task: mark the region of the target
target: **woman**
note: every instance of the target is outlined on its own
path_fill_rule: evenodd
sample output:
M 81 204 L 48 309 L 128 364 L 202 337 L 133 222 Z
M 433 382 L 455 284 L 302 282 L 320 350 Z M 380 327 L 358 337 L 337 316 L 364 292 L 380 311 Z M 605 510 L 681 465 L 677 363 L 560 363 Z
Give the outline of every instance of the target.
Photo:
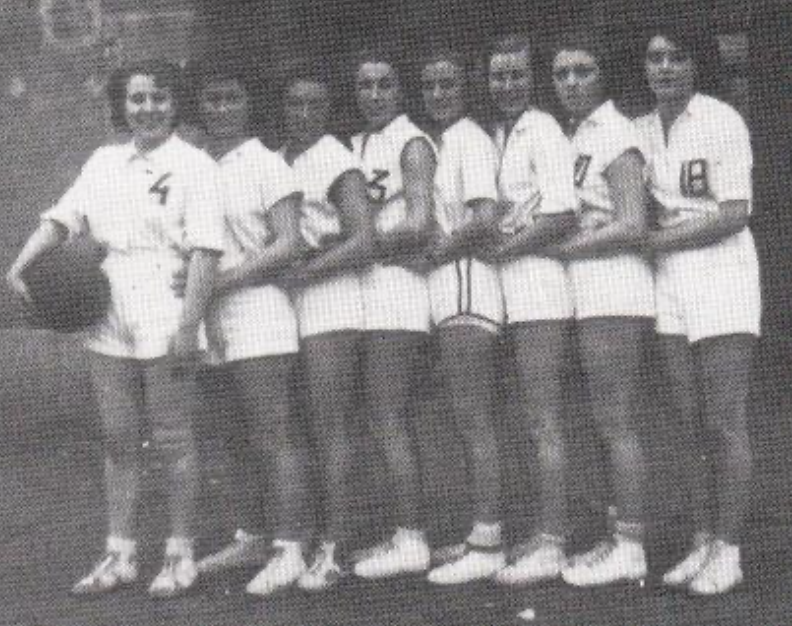
M 109 279 L 112 296 L 108 314 L 88 333 L 86 345 L 91 354 L 91 374 L 105 438 L 105 483 L 109 521 L 106 554 L 94 569 L 72 589 L 78 595 L 102 594 L 134 582 L 138 575 L 134 521 L 141 473 L 139 465 L 139 430 L 144 417 L 149 416 L 155 444 L 163 455 L 167 477 L 171 531 L 166 547 L 164 567 L 148 589 L 154 597 L 170 597 L 190 589 L 198 575 L 193 558 L 194 511 L 198 484 L 197 462 L 192 422 L 195 385 L 193 368 L 184 369 L 199 350 L 199 327 L 212 292 L 217 264 L 223 249 L 223 219 L 215 164 L 202 152 L 179 139 L 173 132 L 179 121 L 181 98 L 179 69 L 165 62 L 149 62 L 125 68 L 114 74 L 108 87 L 113 124 L 132 138 L 126 143 L 101 147 L 91 157 L 74 184 L 53 208 L 43 214 L 41 223 L 8 272 L 7 279 L 12 290 L 22 298 L 28 297 L 23 275 L 26 268 L 70 236 L 87 232 L 108 250 L 102 266 Z M 172 275 L 187 268 L 184 298 L 177 297 L 171 290 Z
M 320 470 L 325 489 L 326 521 L 319 548 L 309 570 L 299 581 L 300 587 L 307 590 L 321 590 L 334 585 L 342 573 L 339 556 L 349 523 L 349 490 L 353 451 L 350 438 L 350 418 L 356 410 L 360 336 L 364 326 L 364 313 L 359 272 L 367 264 L 373 242 L 373 223 L 370 216 L 365 179 L 355 156 L 329 132 L 333 105 L 330 81 L 324 74 L 310 67 L 292 72 L 283 95 L 283 112 L 286 141 L 281 150 L 304 192 L 300 225 L 305 242 L 311 249 L 308 259 L 285 277 L 294 287 L 300 332 L 311 428 L 319 454 Z
M 267 465 L 275 497 L 266 506 L 275 516 L 272 549 L 267 550 L 259 530 L 260 519 L 247 519 L 232 545 L 200 562 L 200 569 L 207 572 L 245 564 L 266 564 L 247 586 L 247 593 L 265 595 L 297 582 L 307 569 L 304 557 L 304 544 L 310 536 L 307 517 L 309 468 L 306 442 L 295 421 L 291 397 L 298 352 L 298 331 L 296 317 L 287 292 L 275 283 L 284 271 L 303 253 L 296 219 L 301 193 L 292 172 L 280 156 L 266 149 L 251 131 L 251 118 L 254 113 L 253 92 L 237 70 L 218 66 L 205 66 L 197 78 L 196 91 L 199 114 L 206 136 L 206 150 L 218 162 L 226 207 L 227 250 L 222 263 L 207 327 L 214 358 L 228 366 L 242 407 L 243 422 L 238 426 L 248 434 L 237 442 L 246 449 L 232 454 L 235 463 L 241 465 L 236 473 L 238 486 L 260 497 L 265 474 L 255 469 Z
M 499 276 L 494 266 L 481 260 L 484 245 L 495 235 L 497 227 L 497 155 L 490 137 L 466 115 L 467 67 L 462 56 L 452 50 L 437 50 L 428 56 L 419 67 L 422 96 L 430 134 L 435 145 L 437 165 L 434 181 L 434 205 L 437 234 L 432 247 L 434 268 L 429 275 L 432 318 L 439 340 L 440 363 L 455 424 L 464 443 L 471 473 L 473 508 L 473 524 L 463 550 L 449 562 L 429 572 L 429 581 L 438 584 L 457 584 L 490 577 L 505 564 L 500 539 L 500 463 L 494 426 L 493 405 L 496 351 L 504 314 Z
M 404 114 L 402 77 L 392 57 L 382 51 L 363 53 L 355 68 L 355 89 L 358 107 L 364 120 L 364 130 L 352 138 L 353 151 L 360 161 L 368 182 L 367 190 L 374 213 L 376 250 L 374 264 L 362 274 L 365 319 L 364 352 L 364 381 L 371 432 L 384 456 L 395 491 L 395 530 L 392 539 L 355 564 L 354 573 L 365 578 L 382 578 L 404 573 L 426 571 L 431 556 L 424 534 L 420 510 L 421 484 L 417 452 L 411 429 L 412 395 L 425 353 L 430 322 L 429 297 L 422 258 L 430 237 L 435 159 L 429 139 Z
M 510 339 L 514 347 L 520 396 L 518 405 L 538 448 L 539 470 L 539 517 L 537 527 L 527 543 L 515 547 L 508 566 L 496 577 L 499 582 L 509 584 L 558 576 L 563 563 L 563 546 L 566 533 L 566 457 L 562 423 L 562 377 L 574 309 L 571 291 L 563 261 L 545 255 L 544 248 L 565 238 L 574 227 L 577 202 L 573 185 L 573 154 L 569 142 L 553 117 L 535 107 L 532 55 L 528 42 L 520 37 L 510 36 L 497 42 L 488 59 L 489 92 L 499 119 L 495 131 L 495 140 L 500 153 L 498 180 L 502 217 L 499 224 L 500 238 L 489 250 L 489 258 L 499 264 Z
M 582 33 L 568 33 L 556 46 L 551 66 L 555 91 L 566 118 L 570 120 L 569 136 L 575 151 L 575 188 L 580 205 L 576 232 L 556 248 L 560 258 L 566 259 L 573 289 L 578 347 L 589 392 L 592 416 L 608 448 L 617 514 L 611 540 L 590 554 L 577 558 L 563 573 L 564 581 L 577 586 L 604 584 L 627 579 L 643 579 L 646 575 L 646 562 L 643 547 L 643 524 L 644 462 L 634 418 L 639 391 L 643 341 L 654 319 L 653 279 L 649 265 L 638 253 L 646 232 L 643 165 L 638 136 L 633 123 L 621 114 L 607 94 L 612 59 L 602 38 Z
M 656 257 L 657 331 L 669 378 L 673 408 L 683 421 L 677 448 L 685 457 L 692 515 L 696 530 L 689 555 L 663 577 L 666 584 L 687 587 L 694 593 L 707 595 L 727 592 L 742 580 L 739 535 L 748 504 L 752 459 L 748 430 L 748 397 L 753 356 L 760 329 L 760 288 L 757 256 L 748 223 L 752 205 L 752 154 L 748 130 L 740 115 L 729 105 L 703 92 L 717 77 L 717 44 L 711 34 L 676 27 L 655 29 L 646 47 L 645 74 L 656 103 L 655 111 L 637 121 L 645 147 L 650 190 L 659 207 L 658 228 L 649 234 L 648 248 Z M 701 453 L 711 448 L 715 456 Z

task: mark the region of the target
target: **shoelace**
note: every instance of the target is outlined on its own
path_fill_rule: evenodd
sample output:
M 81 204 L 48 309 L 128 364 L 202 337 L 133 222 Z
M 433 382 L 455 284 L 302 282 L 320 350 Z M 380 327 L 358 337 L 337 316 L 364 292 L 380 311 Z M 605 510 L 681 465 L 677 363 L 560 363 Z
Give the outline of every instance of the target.
M 98 580 L 101 576 L 103 574 L 118 562 L 121 558 L 121 554 L 114 551 L 110 551 L 101 559 L 95 565 L 90 576 L 91 582 Z
M 592 566 L 600 563 L 607 559 L 615 548 L 615 544 L 611 541 L 602 541 L 596 545 L 593 549 L 577 558 L 573 566 Z
M 523 558 L 531 555 L 543 548 L 552 545 L 549 541 L 541 537 L 536 537 L 526 542 L 518 545 L 513 548 L 510 554 L 510 562 L 514 563 Z
M 315 575 L 325 569 L 330 569 L 330 551 L 322 547 L 320 547 L 312 564 L 308 571 L 310 574 Z

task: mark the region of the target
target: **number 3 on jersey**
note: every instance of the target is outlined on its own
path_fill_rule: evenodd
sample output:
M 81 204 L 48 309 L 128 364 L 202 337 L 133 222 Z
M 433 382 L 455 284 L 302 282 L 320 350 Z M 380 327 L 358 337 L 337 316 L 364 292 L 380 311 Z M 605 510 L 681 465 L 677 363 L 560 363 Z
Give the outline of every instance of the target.
M 680 190 L 682 194 L 687 197 L 705 197 L 710 195 L 708 176 L 708 162 L 704 159 L 697 159 L 688 161 L 682 163 L 680 175 Z
M 373 202 L 382 203 L 386 200 L 387 188 L 383 183 L 389 176 L 389 170 L 375 169 L 373 171 L 373 177 L 367 183 L 367 188 L 369 197 Z
M 167 173 L 162 176 L 150 187 L 149 192 L 151 194 L 159 195 L 159 203 L 163 206 L 167 203 L 167 199 L 170 191 L 170 186 L 166 185 L 166 181 L 173 175 L 171 173 Z

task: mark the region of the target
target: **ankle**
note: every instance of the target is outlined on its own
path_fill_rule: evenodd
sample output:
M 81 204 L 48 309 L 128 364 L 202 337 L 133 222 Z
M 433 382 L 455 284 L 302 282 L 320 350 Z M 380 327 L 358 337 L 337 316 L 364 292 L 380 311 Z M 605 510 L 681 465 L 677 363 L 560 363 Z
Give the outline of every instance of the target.
M 191 538 L 178 536 L 173 536 L 167 539 L 166 544 L 165 552 L 167 556 L 172 556 L 185 557 L 191 559 L 193 558 L 193 539 Z
M 485 522 L 475 522 L 473 528 L 466 541 L 469 545 L 479 547 L 489 548 L 501 545 L 501 524 L 498 522 L 491 523 Z
M 107 537 L 106 544 L 106 548 L 108 552 L 115 552 L 120 554 L 126 558 L 130 558 L 136 554 L 137 548 L 137 543 L 135 540 L 118 536 L 111 535 Z

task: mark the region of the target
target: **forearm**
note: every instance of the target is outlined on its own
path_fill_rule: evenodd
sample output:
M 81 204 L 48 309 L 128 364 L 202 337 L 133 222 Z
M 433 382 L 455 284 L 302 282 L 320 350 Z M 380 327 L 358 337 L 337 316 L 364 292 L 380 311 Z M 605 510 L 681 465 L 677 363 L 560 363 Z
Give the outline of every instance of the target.
M 637 225 L 614 222 L 598 229 L 580 231 L 576 233 L 569 239 L 559 244 L 559 248 L 568 256 L 572 258 L 589 258 L 613 256 L 627 252 L 634 251 L 644 243 L 646 235 L 642 228 Z
M 263 284 L 277 278 L 279 273 L 297 261 L 301 253 L 297 247 L 286 241 L 278 241 L 257 254 L 248 256 L 239 265 L 220 272 L 217 279 L 215 292 L 222 293 L 241 288 Z
M 715 244 L 743 230 L 747 224 L 747 220 L 735 219 L 725 219 L 718 215 L 708 215 L 686 221 L 674 227 L 651 231 L 648 236 L 648 242 L 649 248 L 657 252 L 667 252 L 677 250 L 700 248 Z
M 199 249 L 192 252 L 188 265 L 187 281 L 182 317 L 180 324 L 181 328 L 196 328 L 203 318 L 213 294 L 217 276 L 217 268 L 220 254 L 214 251 Z
M 509 236 L 502 245 L 504 254 L 508 256 L 522 256 L 540 252 L 544 247 L 556 244 L 569 234 L 575 228 L 575 215 L 571 213 L 537 220 L 533 225 L 524 228 L 513 235 Z
M 353 236 L 345 241 L 323 252 L 306 262 L 303 269 L 314 275 L 330 275 L 335 273 L 357 269 L 368 264 L 371 259 L 372 246 L 369 236 Z
M 62 244 L 67 239 L 67 233 L 65 228 L 54 222 L 49 220 L 44 220 L 29 238 L 25 244 L 9 270 L 10 273 L 19 274 L 23 273 L 28 267 L 36 262 L 43 255 Z

